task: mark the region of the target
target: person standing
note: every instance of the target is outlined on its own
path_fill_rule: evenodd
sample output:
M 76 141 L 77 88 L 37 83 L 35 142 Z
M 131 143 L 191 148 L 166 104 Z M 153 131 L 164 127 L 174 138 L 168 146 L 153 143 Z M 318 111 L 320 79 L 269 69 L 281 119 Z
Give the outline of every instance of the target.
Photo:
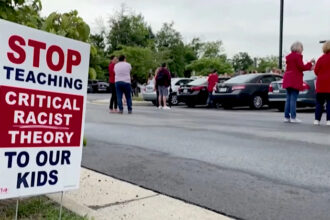
M 300 123 L 302 121 L 296 118 L 296 104 L 299 93 L 299 91 L 303 90 L 303 71 L 311 70 L 314 62 L 316 61 L 312 60 L 306 64 L 303 63 L 303 56 L 302 54 L 303 50 L 303 46 L 301 42 L 294 42 L 291 47 L 291 53 L 286 56 L 286 69 L 285 73 L 283 77 L 283 87 L 287 92 L 287 96 L 285 106 L 285 117 L 284 122 Z
M 116 93 L 115 78 L 115 73 L 114 69 L 115 65 L 118 61 L 117 57 L 115 56 L 111 56 L 111 60 L 108 68 L 109 72 L 109 83 L 111 91 L 111 95 L 109 108 L 111 113 L 117 112 L 117 97 Z
M 130 63 L 126 62 L 126 57 L 122 54 L 119 58 L 119 62 L 115 65 L 114 69 L 116 77 L 115 78 L 116 89 L 117 95 L 117 100 L 119 109 L 119 113 L 123 114 L 123 104 L 122 99 L 124 93 L 126 99 L 128 111 L 129 114 L 133 113 L 132 112 L 132 106 L 131 85 L 131 77 L 130 75 L 132 68 Z
M 208 96 L 207 103 L 208 107 L 214 107 L 213 98 L 213 91 L 215 86 L 217 85 L 218 81 L 218 75 L 217 70 L 214 70 L 213 73 L 209 74 L 208 79 Z
M 158 100 L 158 104 L 159 104 L 158 108 L 161 109 L 166 109 L 164 110 L 171 109 L 167 106 L 166 101 L 167 97 L 169 93 L 169 87 L 171 84 L 171 75 L 169 71 L 166 66 L 166 63 L 163 63 L 161 67 L 158 70 L 156 77 L 156 83 L 155 88 L 158 88 L 158 94 L 159 92 Z M 161 104 L 163 100 L 163 108 Z
M 326 103 L 326 115 L 327 119 L 326 125 L 330 127 L 330 41 L 326 41 L 323 46 L 323 53 L 324 53 L 317 61 L 314 71 L 317 77 L 316 84 L 316 102 L 315 119 L 314 124 L 316 125 L 320 125 L 320 124 L 321 119 L 323 111 L 325 101 Z

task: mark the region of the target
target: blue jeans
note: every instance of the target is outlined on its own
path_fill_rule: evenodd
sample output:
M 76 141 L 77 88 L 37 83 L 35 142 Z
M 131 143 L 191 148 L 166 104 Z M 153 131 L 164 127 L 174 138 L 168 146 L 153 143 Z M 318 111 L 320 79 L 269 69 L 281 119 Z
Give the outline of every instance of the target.
M 294 89 L 290 88 L 287 88 L 287 97 L 285 105 L 285 118 L 290 119 L 290 115 L 292 120 L 296 118 L 296 104 L 299 93 L 299 90 Z
M 315 120 L 316 120 L 320 121 L 321 119 L 324 108 L 325 101 L 327 103 L 326 105 L 327 121 L 330 121 L 330 93 L 317 93 L 316 96 L 316 105 L 315 116 Z
M 119 81 L 121 82 L 116 82 L 116 85 L 117 99 L 119 111 L 123 112 L 123 107 L 122 98 L 123 94 L 125 95 L 127 103 L 128 111 L 131 112 L 132 110 L 132 106 L 131 89 L 131 84 L 126 82 L 123 82 Z

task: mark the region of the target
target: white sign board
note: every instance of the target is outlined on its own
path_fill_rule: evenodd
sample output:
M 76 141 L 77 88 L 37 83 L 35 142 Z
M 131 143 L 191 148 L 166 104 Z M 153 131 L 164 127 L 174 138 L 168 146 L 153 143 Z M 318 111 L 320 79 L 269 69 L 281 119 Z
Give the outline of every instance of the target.
M 79 185 L 83 138 L 85 109 L 88 75 L 90 45 L 85 43 L 55 35 L 2 20 L 0 20 L 0 148 L 0 199 L 34 195 L 77 189 Z

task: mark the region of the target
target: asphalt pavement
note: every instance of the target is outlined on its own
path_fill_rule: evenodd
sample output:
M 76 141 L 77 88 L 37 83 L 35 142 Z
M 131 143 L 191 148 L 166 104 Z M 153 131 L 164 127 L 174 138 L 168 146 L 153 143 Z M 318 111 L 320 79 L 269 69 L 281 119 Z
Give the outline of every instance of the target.
M 107 104 L 93 104 L 100 97 L 106 97 L 106 95 L 89 95 L 86 115 L 85 134 L 88 143 L 83 154 L 83 166 L 122 180 L 195 204 L 238 219 L 329 219 L 330 213 L 330 127 L 312 125 L 314 114 L 310 111 L 298 111 L 298 117 L 304 121 L 300 124 L 288 124 L 282 122 L 283 114 L 273 110 L 252 111 L 248 109 L 230 110 L 212 110 L 201 108 L 190 109 L 183 106 L 175 107 L 168 111 L 157 109 L 151 105 L 133 107 L 133 115 L 108 114 Z

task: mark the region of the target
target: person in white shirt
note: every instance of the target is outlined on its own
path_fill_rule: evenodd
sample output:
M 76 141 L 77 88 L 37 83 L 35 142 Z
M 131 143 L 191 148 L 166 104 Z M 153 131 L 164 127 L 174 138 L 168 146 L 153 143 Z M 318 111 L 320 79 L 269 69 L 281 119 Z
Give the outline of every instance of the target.
M 127 102 L 128 112 L 130 115 L 132 112 L 132 108 L 131 87 L 131 77 L 130 75 L 132 67 L 130 66 L 132 65 L 127 62 L 126 61 L 126 57 L 122 54 L 119 58 L 119 62 L 116 64 L 114 69 L 116 77 L 115 78 L 116 89 L 117 95 L 117 100 L 119 109 L 119 113 L 123 114 L 123 108 L 122 97 L 124 93 Z

